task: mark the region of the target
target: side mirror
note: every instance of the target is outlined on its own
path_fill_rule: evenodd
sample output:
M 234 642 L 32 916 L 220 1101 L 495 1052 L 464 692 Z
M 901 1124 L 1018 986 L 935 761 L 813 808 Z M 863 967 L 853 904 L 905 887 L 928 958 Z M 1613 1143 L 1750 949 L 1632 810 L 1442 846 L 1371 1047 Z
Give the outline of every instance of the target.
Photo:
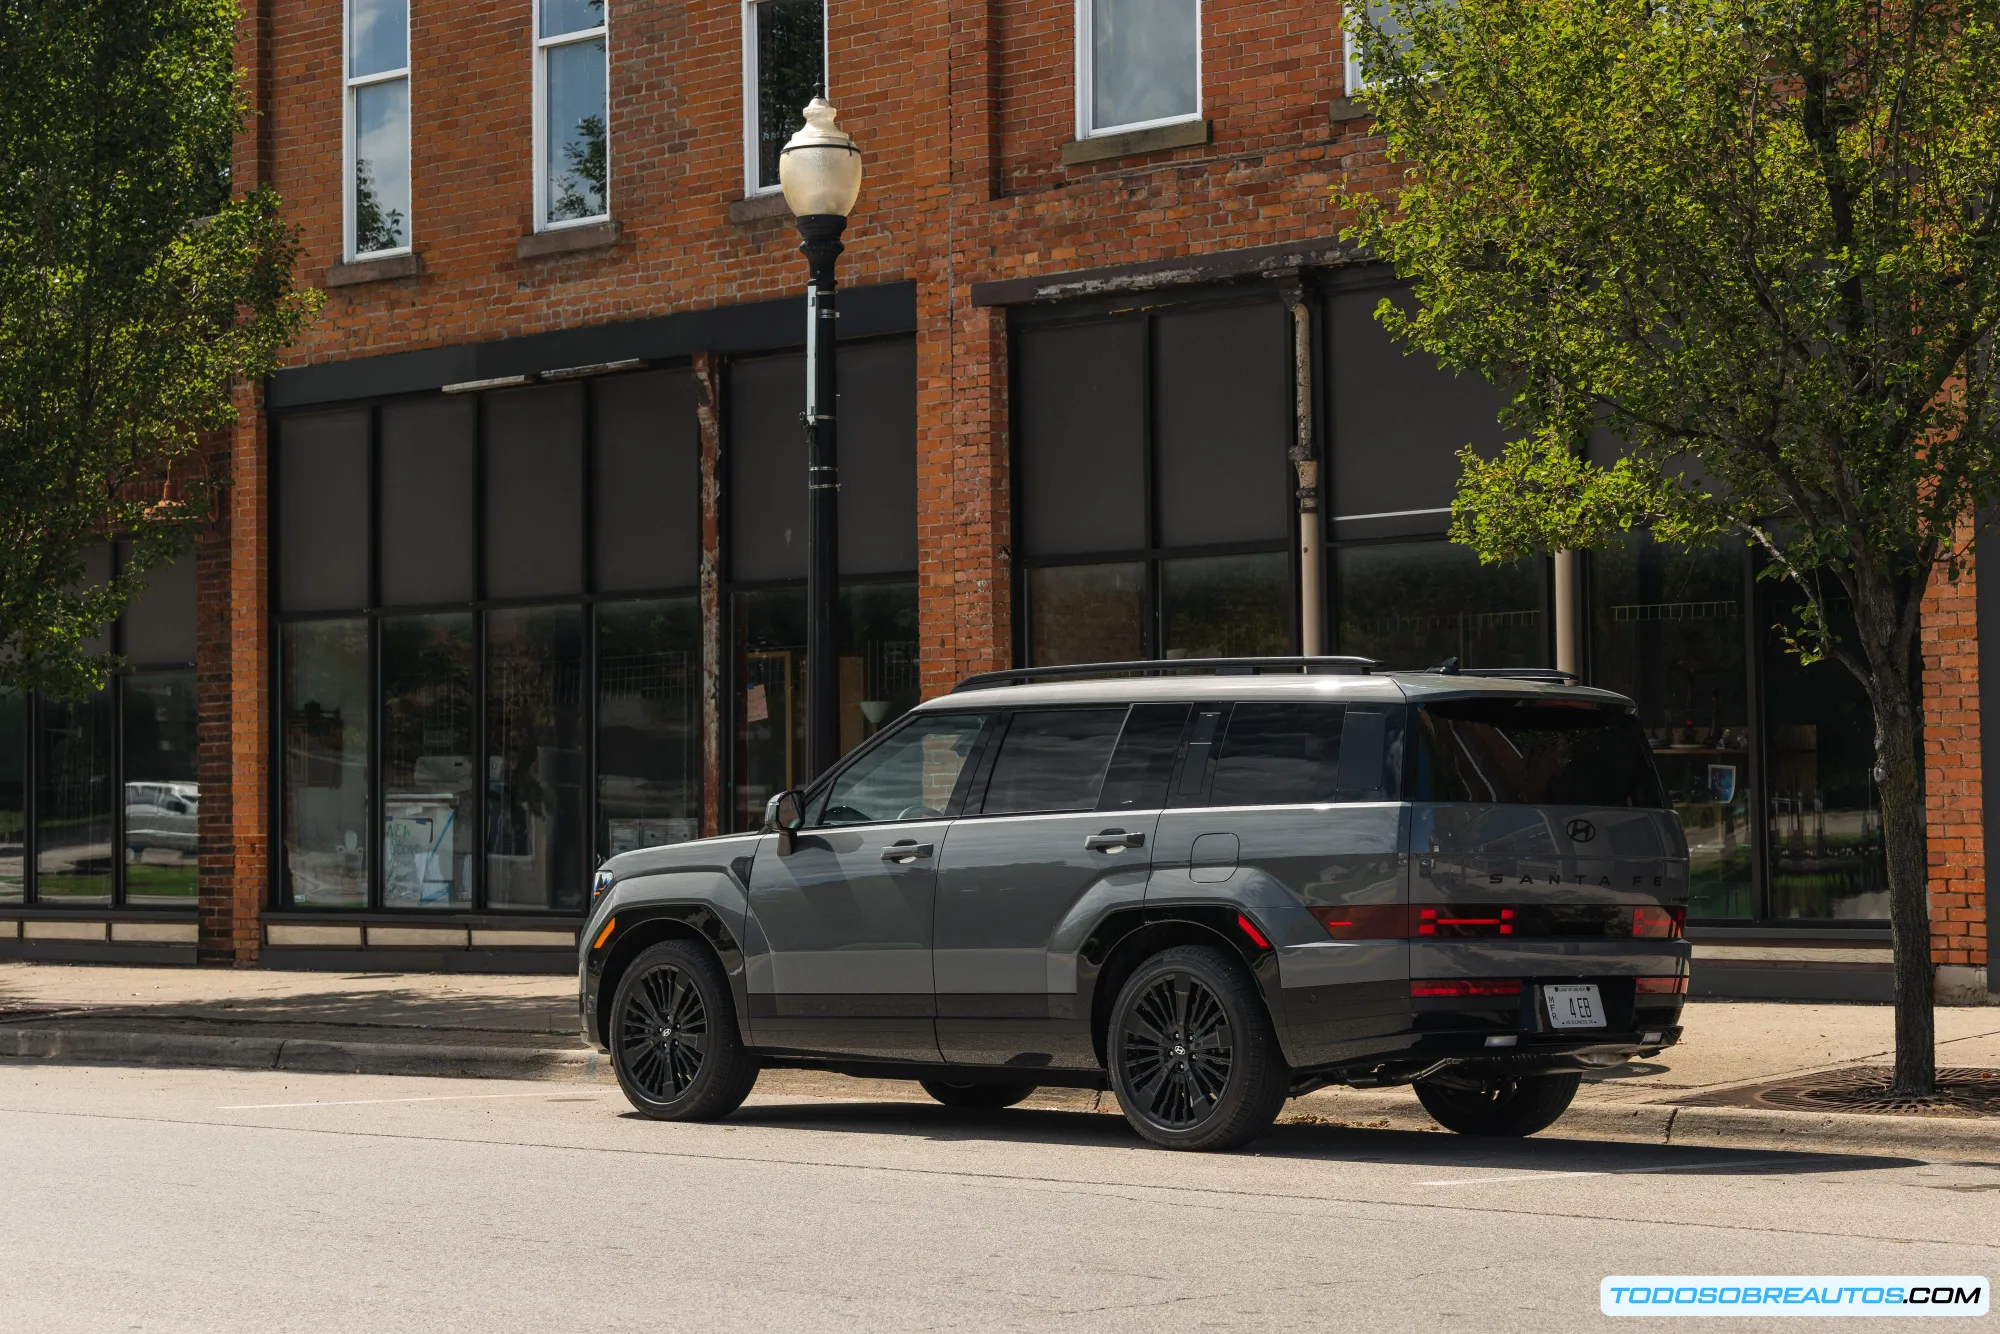
M 794 789 L 781 792 L 770 798 L 766 807 L 764 831 L 780 835 L 778 850 L 781 855 L 787 855 L 792 851 L 796 834 L 804 825 L 804 800 L 802 792 Z

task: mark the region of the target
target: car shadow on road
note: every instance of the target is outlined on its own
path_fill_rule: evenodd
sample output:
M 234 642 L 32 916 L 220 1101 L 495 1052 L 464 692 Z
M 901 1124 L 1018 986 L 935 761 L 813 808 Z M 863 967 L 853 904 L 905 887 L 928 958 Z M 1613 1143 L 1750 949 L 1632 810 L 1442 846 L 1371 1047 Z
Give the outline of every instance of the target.
M 1544 1136 L 1521 1139 L 1490 1139 L 1420 1131 L 1321 1124 L 1280 1123 L 1237 1153 L 1270 1159 L 1546 1172 L 1715 1175 L 1817 1175 L 1893 1169 L 1921 1165 L 1922 1159 L 1876 1154 L 1821 1153 Z M 1120 1116 L 1096 1112 L 1018 1108 L 995 1112 L 970 1112 L 912 1102 L 814 1102 L 749 1105 L 731 1116 L 731 1123 L 846 1134 L 913 1135 L 940 1142 L 988 1141 L 1000 1143 L 1153 1149 Z

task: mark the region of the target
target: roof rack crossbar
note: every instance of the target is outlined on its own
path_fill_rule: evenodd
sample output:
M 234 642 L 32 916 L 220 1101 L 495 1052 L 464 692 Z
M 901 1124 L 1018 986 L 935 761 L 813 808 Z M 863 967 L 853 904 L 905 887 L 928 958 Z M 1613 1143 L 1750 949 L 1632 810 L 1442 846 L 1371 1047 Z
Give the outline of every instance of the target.
M 1421 674 L 1434 674 L 1452 676 L 1469 676 L 1526 681 L 1547 684 L 1561 685 L 1579 681 L 1577 674 L 1550 668 L 1515 667 L 1463 667 L 1455 665 L 1448 669 L 1435 667 L 1424 670 Z
M 1350 656 L 1280 656 L 1268 657 L 1159 659 L 1022 668 L 987 672 L 970 675 L 953 687 L 953 693 L 1063 678 L 1164 675 L 1205 670 L 1221 674 L 1259 674 L 1269 671 L 1287 671 L 1305 674 L 1361 675 L 1379 665 L 1375 659 Z

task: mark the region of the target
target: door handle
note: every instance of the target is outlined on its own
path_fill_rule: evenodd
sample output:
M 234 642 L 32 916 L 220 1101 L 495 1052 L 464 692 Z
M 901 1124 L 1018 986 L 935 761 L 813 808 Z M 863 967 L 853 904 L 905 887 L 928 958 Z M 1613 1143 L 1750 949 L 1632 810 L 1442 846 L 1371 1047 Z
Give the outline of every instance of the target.
M 918 844 L 913 841 L 905 840 L 884 849 L 881 854 L 881 861 L 905 865 L 918 858 L 930 858 L 933 854 L 933 844 Z
M 1146 836 L 1141 832 L 1128 833 L 1120 830 L 1108 830 L 1101 833 L 1087 837 L 1085 845 L 1087 851 L 1119 851 L 1129 848 L 1143 847 Z

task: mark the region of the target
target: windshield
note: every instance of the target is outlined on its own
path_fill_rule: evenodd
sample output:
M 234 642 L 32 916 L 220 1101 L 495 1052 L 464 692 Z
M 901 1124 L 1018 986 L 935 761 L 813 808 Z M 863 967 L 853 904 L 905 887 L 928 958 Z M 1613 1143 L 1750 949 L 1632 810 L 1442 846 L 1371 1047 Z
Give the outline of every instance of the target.
M 1666 803 L 1644 733 L 1635 718 L 1624 708 L 1579 702 L 1487 698 L 1438 702 L 1418 708 L 1416 801 L 1663 808 Z

